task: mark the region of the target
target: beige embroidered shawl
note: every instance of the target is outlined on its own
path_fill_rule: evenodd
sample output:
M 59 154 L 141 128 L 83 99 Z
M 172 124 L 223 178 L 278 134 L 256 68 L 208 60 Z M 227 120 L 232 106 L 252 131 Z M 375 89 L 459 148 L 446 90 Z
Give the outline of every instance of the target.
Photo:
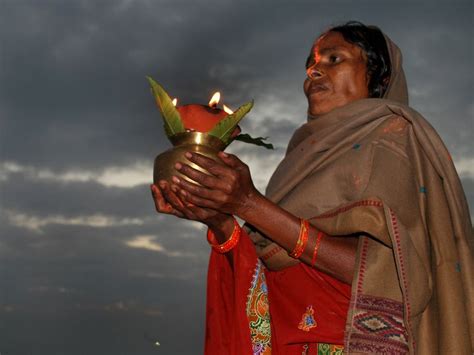
M 366 99 L 357 101 L 319 117 L 312 117 L 296 131 L 289 144 L 287 154 L 274 173 L 267 188 L 267 197 L 299 217 L 308 218 L 313 225 L 330 235 L 358 234 L 360 238 L 345 336 L 345 352 L 350 353 L 394 353 L 407 352 L 421 354 L 471 354 L 474 348 L 474 293 L 473 256 L 467 240 L 472 239 L 472 228 L 467 203 L 458 177 L 448 152 L 438 135 L 422 116 L 407 106 L 408 97 L 399 49 L 387 38 L 392 62 L 392 74 L 390 86 L 384 99 Z M 274 258 L 281 258 L 284 264 L 285 253 L 279 253 Z

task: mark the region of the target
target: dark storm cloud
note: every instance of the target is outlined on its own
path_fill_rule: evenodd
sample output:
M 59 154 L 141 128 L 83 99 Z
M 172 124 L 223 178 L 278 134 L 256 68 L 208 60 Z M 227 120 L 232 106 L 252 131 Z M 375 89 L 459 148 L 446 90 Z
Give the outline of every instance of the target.
M 233 21 L 223 21 L 230 11 L 229 6 L 201 6 L 184 3 L 172 6 L 131 2 L 129 6 L 109 5 L 104 8 L 91 2 L 83 2 L 70 7 L 58 4 L 43 10 L 26 3 L 18 8 L 8 3 L 17 15 L 9 17 L 13 22 L 22 17 L 23 26 L 14 26 L 10 21 L 4 21 L 5 52 L 9 54 L 3 63 L 1 104 L 3 112 L 10 119 L 4 123 L 5 130 L 12 133 L 5 138 L 3 154 L 10 159 L 14 158 L 35 165 L 48 165 L 58 169 L 77 165 L 90 167 L 124 161 L 152 154 L 165 146 L 159 115 L 150 97 L 144 75 L 155 74 L 171 92 L 177 92 L 183 101 L 205 101 L 212 90 L 229 86 L 228 92 L 238 92 L 239 86 L 249 86 L 250 77 L 254 81 L 259 67 L 251 64 L 259 57 L 261 49 L 256 46 L 248 48 L 248 43 L 255 43 L 250 28 L 257 25 L 253 18 L 245 19 L 243 9 L 232 12 Z M 15 143 L 19 138 L 28 143 L 23 147 Z M 34 158 L 30 153 L 30 149 L 35 149 Z M 194 16 L 200 9 L 202 16 Z M 234 85 L 230 83 L 237 79 L 241 79 Z M 241 96 L 249 99 L 251 93 Z
M 68 4 L 53 2 L 44 7 L 27 2 L 6 2 L 3 6 L 10 15 L 2 20 L 1 39 L 6 55 L 2 62 L 0 102 L 3 114 L 10 119 L 3 123 L 5 133 L 3 155 L 7 158 L 38 165 L 48 165 L 57 169 L 74 166 L 98 167 L 105 164 L 129 162 L 134 159 L 151 156 L 168 144 L 162 134 L 160 117 L 150 97 L 144 75 L 152 74 L 183 102 L 205 101 L 213 90 L 220 89 L 234 107 L 251 98 L 255 98 L 257 106 L 260 98 L 270 93 L 293 104 L 295 96 L 302 95 L 303 64 L 313 38 L 330 24 L 353 18 L 381 24 L 409 52 L 405 54 L 410 83 L 420 91 L 428 92 L 425 97 L 413 102 L 441 122 L 441 117 L 466 103 L 466 93 L 472 79 L 467 62 L 469 32 L 463 32 L 470 15 L 455 7 L 443 5 L 413 4 L 407 14 L 403 5 L 376 5 L 365 1 L 355 9 L 349 9 L 346 4 L 333 4 L 329 10 L 307 2 L 260 6 L 247 2 L 245 6 L 234 6 L 229 2 L 194 3 L 190 2 L 99 2 L 87 1 Z M 444 22 L 441 13 L 456 15 L 457 28 Z M 442 108 L 432 108 L 432 100 L 440 94 L 444 99 Z M 304 105 L 295 105 L 293 119 L 304 116 Z M 416 22 L 421 10 L 431 12 L 431 17 Z M 440 50 L 446 50 L 452 59 L 447 63 Z M 446 98 L 440 83 L 453 94 Z M 465 116 L 466 112 L 456 109 L 453 116 Z M 400 13 L 409 25 L 400 26 Z M 460 129 L 466 126 L 454 121 L 454 128 Z M 288 21 L 290 14 L 299 21 Z M 453 74 L 452 66 L 462 69 Z M 21 18 L 22 27 L 14 25 Z M 16 144 L 19 138 L 26 144 Z

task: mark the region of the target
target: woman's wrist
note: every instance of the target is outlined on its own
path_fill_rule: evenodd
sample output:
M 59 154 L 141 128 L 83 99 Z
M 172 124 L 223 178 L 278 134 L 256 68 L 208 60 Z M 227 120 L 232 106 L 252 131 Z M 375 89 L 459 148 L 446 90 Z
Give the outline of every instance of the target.
M 221 243 L 225 242 L 231 235 L 234 229 L 234 217 L 231 215 L 224 214 L 220 214 L 214 217 L 210 220 L 205 223 L 212 231 L 216 237 L 217 241 Z
M 237 221 L 238 220 L 233 219 L 233 230 L 230 236 L 223 242 L 219 242 L 216 237 L 215 233 L 209 228 L 207 234 L 207 239 L 209 243 L 215 251 L 222 254 L 227 253 L 233 249 L 238 243 L 240 239 L 242 229 Z
M 253 190 L 244 196 L 243 202 L 239 209 L 235 213 L 238 217 L 246 221 L 249 221 L 249 218 L 255 217 L 255 211 L 262 199 L 266 201 L 266 197 L 261 194 L 258 190 L 254 188 Z

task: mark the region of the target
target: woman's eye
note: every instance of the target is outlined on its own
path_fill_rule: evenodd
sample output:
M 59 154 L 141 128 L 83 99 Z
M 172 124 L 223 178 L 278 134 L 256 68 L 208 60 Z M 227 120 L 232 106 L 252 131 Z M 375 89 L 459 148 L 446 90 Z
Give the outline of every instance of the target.
M 340 57 L 336 55 L 331 55 L 329 58 L 329 62 L 332 63 L 339 63 L 340 61 Z

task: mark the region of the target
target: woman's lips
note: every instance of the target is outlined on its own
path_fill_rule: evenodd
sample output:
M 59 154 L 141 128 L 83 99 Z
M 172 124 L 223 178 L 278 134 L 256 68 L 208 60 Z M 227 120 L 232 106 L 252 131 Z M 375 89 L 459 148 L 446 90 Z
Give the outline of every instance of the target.
M 328 90 L 328 88 L 325 84 L 321 83 L 312 83 L 310 86 L 308 91 L 309 95 L 311 95 L 326 91 Z

